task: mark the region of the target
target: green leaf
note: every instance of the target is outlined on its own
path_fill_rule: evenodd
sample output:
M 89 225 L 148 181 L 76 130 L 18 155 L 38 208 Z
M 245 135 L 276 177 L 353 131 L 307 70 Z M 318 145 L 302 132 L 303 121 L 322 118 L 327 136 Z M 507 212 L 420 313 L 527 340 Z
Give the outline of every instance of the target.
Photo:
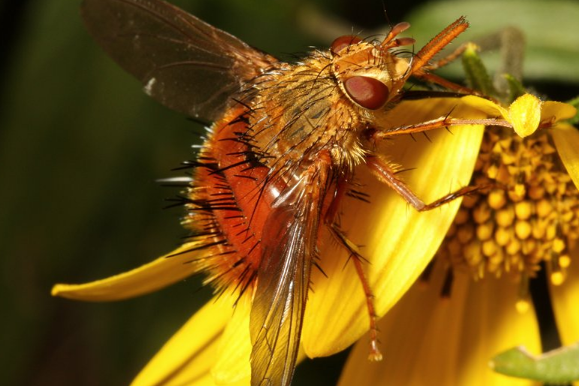
M 489 364 L 496 372 L 510 376 L 529 379 L 543 382 L 556 384 L 567 383 L 579 380 L 579 343 L 550 351 L 538 356 L 535 356 L 529 353 L 522 347 L 513 348 L 499 354 L 493 358 Z
M 576 97 L 569 101 L 566 102 L 579 110 L 579 96 Z M 569 120 L 569 123 L 574 124 L 578 124 L 579 122 L 579 111 L 578 114 L 574 117 Z
M 469 44 L 462 57 L 463 68 L 464 68 L 467 78 L 467 84 L 472 88 L 481 92 L 486 95 L 495 95 L 496 91 L 493 86 L 492 81 L 484 65 L 477 52 L 476 46 Z

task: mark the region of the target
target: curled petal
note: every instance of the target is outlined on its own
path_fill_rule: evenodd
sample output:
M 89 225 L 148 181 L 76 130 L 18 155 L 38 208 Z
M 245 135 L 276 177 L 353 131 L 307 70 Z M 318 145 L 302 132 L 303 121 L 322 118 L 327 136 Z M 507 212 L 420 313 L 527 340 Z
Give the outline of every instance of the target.
M 88 301 L 115 301 L 134 297 L 153 292 L 190 276 L 199 270 L 189 263 L 198 256 L 197 244 L 187 243 L 174 251 L 151 262 L 133 270 L 107 278 L 83 284 L 56 284 L 52 290 L 52 295 L 72 299 Z
M 369 193 L 369 203 L 348 199 L 343 204 L 344 214 L 341 219 L 342 228 L 353 243 L 359 245 L 361 253 L 368 262 L 365 266 L 370 286 L 374 293 L 376 310 L 379 316 L 385 314 L 410 286 L 428 263 L 441 243 L 458 209 L 460 199 L 429 212 L 418 213 L 401 198 L 362 167 L 356 172 L 365 193 Z M 306 354 L 311 357 L 330 355 L 344 349 L 360 337 L 370 326 L 365 296 L 359 279 L 343 248 L 330 241 L 321 252 L 320 266 L 327 277 L 314 268 L 313 287 L 306 310 L 302 340 Z M 424 202 L 431 202 L 469 183 L 483 133 L 483 126 L 451 127 L 452 135 L 444 130 L 427 133 L 431 141 L 423 140 L 415 141 L 408 135 L 389 142 L 384 152 L 406 168 L 417 168 L 412 172 L 403 173 L 404 179 Z M 454 108 L 452 115 L 475 119 L 481 117 L 481 113 L 458 106 L 456 100 L 428 100 L 402 104 L 393 110 L 393 115 L 399 120 L 391 125 L 401 125 L 411 117 L 419 122 L 445 115 Z
M 519 136 L 524 137 L 529 135 L 536 131 L 541 121 L 541 108 L 542 102 L 536 97 L 530 94 L 525 94 L 513 101 L 508 110 L 494 102 L 477 96 L 467 96 L 462 98 L 463 102 L 485 113 L 491 117 L 501 117 L 512 125 L 514 130 Z
M 524 94 L 518 98 L 509 106 L 508 110 L 496 103 L 480 97 L 471 95 L 463 97 L 462 101 L 466 104 L 483 112 L 490 117 L 501 117 L 510 123 L 517 134 L 523 138 L 535 132 L 541 122 L 556 122 L 574 117 L 578 111 L 574 107 L 566 103 L 550 101 L 542 102 L 535 96 L 531 94 Z
M 510 106 L 507 120 L 512 123 L 513 128 L 518 135 L 523 138 L 532 134 L 537 130 L 541 121 L 541 108 L 542 102 L 536 97 L 530 94 L 524 94 L 515 100 Z

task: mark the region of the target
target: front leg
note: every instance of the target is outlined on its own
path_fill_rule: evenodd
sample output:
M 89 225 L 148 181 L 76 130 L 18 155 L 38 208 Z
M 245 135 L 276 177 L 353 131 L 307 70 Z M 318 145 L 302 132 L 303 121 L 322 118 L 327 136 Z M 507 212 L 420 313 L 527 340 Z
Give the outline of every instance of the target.
M 463 125 L 473 125 L 500 126 L 510 128 L 514 126 L 509 122 L 503 119 L 494 118 L 476 119 L 471 119 L 451 118 L 450 113 L 445 116 L 442 116 L 438 118 L 414 124 L 395 127 L 390 129 L 380 130 L 374 128 L 370 128 L 363 131 L 362 136 L 370 142 L 375 143 L 381 140 L 388 139 L 394 135 L 411 134 L 418 133 L 443 128 L 448 128 L 452 126 Z
M 479 187 L 468 186 L 461 188 L 438 199 L 431 203 L 427 204 L 414 193 L 407 184 L 397 177 L 395 170 L 384 160 L 377 156 L 369 155 L 365 157 L 367 166 L 381 181 L 389 186 L 407 202 L 418 211 L 425 211 L 433 209 L 449 202 L 453 200 L 473 192 L 479 189 Z

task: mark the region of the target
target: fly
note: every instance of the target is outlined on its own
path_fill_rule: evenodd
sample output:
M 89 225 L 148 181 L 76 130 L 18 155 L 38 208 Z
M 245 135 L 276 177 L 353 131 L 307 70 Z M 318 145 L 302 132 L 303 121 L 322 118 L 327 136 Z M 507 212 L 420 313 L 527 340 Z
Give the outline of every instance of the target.
M 453 124 L 449 117 L 403 127 L 388 127 L 381 124 L 389 109 L 403 97 L 402 88 L 411 76 L 459 92 L 470 91 L 429 72 L 438 66 L 430 63 L 433 57 L 469 26 L 462 16 L 442 31 L 412 57 L 401 56 L 398 48 L 414 44 L 414 39 L 397 36 L 410 27 L 408 23 L 396 24 L 382 41 L 368 41 L 355 36 L 342 36 L 333 41 L 329 50 L 314 50 L 296 64 L 282 62 L 172 5 L 159 0 L 85 0 L 82 9 L 83 18 L 91 35 L 118 64 L 141 81 L 147 94 L 168 107 L 196 118 L 214 122 L 210 135 L 202 146 L 187 193 L 185 226 L 194 230 L 200 248 L 206 251 L 206 258 L 192 262 L 220 292 L 231 287 L 252 299 L 250 319 L 252 385 L 290 385 L 295 368 L 312 269 L 315 262 L 321 230 L 326 226 L 339 243 L 350 252 L 366 293 L 372 338 L 371 357 L 379 361 L 373 302 L 358 250 L 336 223 L 340 202 L 350 191 L 356 165 L 364 164 L 383 182 L 419 211 L 431 209 L 472 191 L 468 186 L 427 205 L 397 176 L 393 167 L 373 149 L 376 142 L 394 135 L 420 132 Z

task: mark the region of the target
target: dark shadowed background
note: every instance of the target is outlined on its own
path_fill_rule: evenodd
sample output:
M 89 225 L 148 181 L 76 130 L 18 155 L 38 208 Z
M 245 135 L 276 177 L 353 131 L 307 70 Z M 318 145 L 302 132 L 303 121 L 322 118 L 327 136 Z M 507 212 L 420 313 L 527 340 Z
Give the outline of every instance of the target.
M 49 297 L 51 286 L 57 282 L 78 283 L 102 278 L 137 267 L 176 247 L 186 232 L 179 226 L 180 208 L 164 210 L 164 199 L 174 197 L 179 190 L 159 186 L 155 179 L 182 175 L 170 170 L 193 156 L 190 144 L 197 143 L 204 128 L 148 98 L 141 90 L 140 84 L 110 61 L 84 30 L 79 13 L 80 0 L 7 0 L 0 5 L 0 53 L 0 239 L 1 310 L 0 327 L 0 376 L 3 385 L 126 386 L 158 349 L 211 295 L 210 289 L 202 288 L 200 277 L 192 278 L 159 292 L 136 299 L 114 303 L 84 303 Z M 529 48 L 526 66 L 528 84 L 556 101 L 577 96 L 579 52 L 578 1 L 447 1 L 443 2 L 362 0 L 249 1 L 245 0 L 182 0 L 174 2 L 206 21 L 267 52 L 289 60 L 293 54 L 307 51 L 309 46 L 326 47 L 337 34 L 353 32 L 367 35 L 388 24 L 383 8 L 391 22 L 412 21 L 410 35 L 418 38 L 417 47 L 459 16 L 466 15 L 473 25 L 466 38 L 471 39 L 508 24 L 525 28 Z M 344 355 L 299 365 L 294 385 L 328 385 L 335 384 Z

